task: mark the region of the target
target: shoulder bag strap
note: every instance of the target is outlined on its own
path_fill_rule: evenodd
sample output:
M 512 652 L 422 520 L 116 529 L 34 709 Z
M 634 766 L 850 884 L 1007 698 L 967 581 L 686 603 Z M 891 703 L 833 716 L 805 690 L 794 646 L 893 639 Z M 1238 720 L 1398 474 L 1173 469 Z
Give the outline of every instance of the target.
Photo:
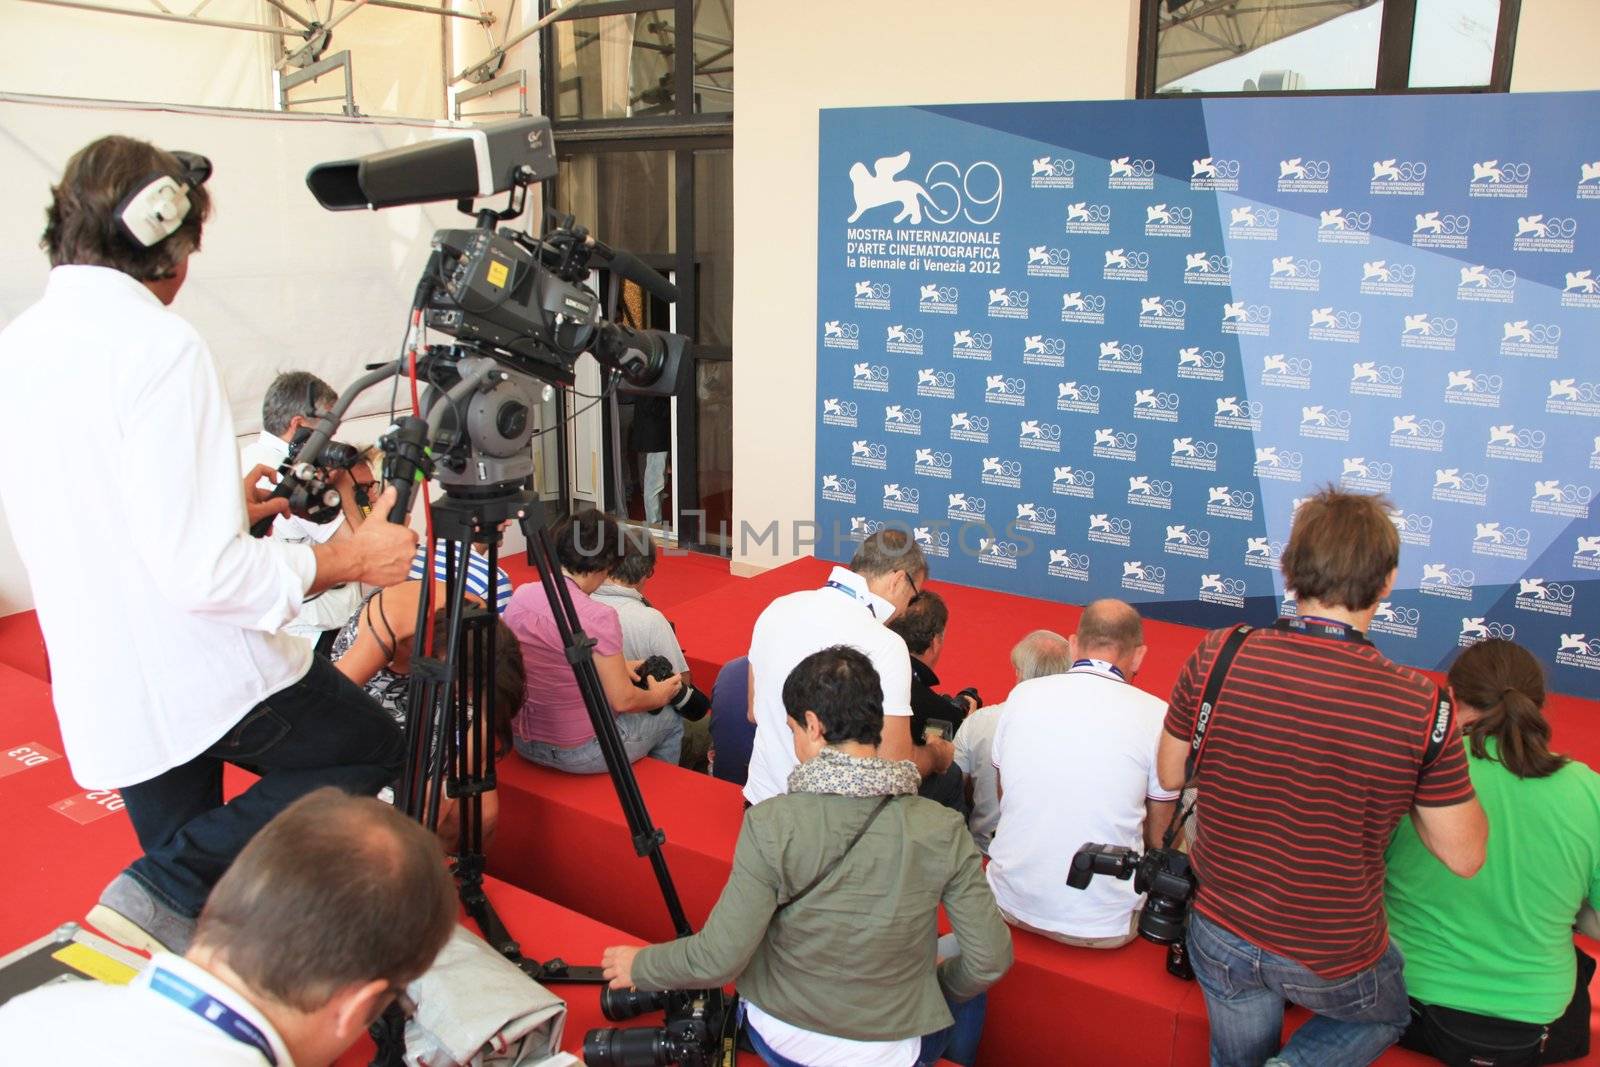
M 1201 757 L 1206 736 L 1225 677 L 1235 657 L 1248 635 L 1253 632 L 1253 627 L 1241 624 L 1232 631 L 1220 647 L 1209 670 L 1202 692 L 1200 705 L 1190 743 L 1190 749 L 1185 766 L 1185 783 L 1192 783 Z
M 1419 771 L 1426 771 L 1439 759 L 1449 735 L 1453 716 L 1452 702 L 1443 689 L 1438 689 L 1428 725 L 1430 731 Z
M 842 852 L 823 868 L 811 881 L 788 900 L 778 905 L 774 913 L 780 912 L 811 892 L 834 871 L 864 835 L 868 829 L 895 796 L 891 794 L 882 797 L 869 816 L 849 841 Z

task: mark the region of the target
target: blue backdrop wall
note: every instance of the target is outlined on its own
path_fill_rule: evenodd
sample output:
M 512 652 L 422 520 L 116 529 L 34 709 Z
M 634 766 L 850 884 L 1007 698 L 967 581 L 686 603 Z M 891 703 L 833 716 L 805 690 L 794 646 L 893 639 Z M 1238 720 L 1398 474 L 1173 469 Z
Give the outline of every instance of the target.
M 825 110 L 820 114 L 817 508 L 824 557 L 848 558 L 854 540 L 889 522 L 913 531 L 941 579 L 1071 602 L 1121 595 L 1152 616 L 1204 625 L 1271 620 L 1284 602 L 1278 560 L 1297 500 L 1327 482 L 1390 496 L 1403 545 L 1398 585 L 1373 624 L 1374 637 L 1392 658 L 1429 668 L 1445 664 L 1457 647 L 1492 636 L 1515 637 L 1544 660 L 1556 690 L 1600 696 L 1600 527 L 1590 515 L 1600 472 L 1600 182 L 1599 93 L 1018 104 Z

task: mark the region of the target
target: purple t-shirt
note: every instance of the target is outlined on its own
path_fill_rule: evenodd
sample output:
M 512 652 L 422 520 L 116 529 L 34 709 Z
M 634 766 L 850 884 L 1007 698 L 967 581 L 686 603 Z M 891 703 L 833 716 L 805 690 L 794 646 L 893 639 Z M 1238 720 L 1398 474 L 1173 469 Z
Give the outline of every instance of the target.
M 526 675 L 523 703 L 514 720 L 513 731 L 518 738 L 571 748 L 594 738 L 594 732 L 542 585 L 537 580 L 518 587 L 502 617 L 519 641 Z M 616 609 L 596 602 L 567 577 L 568 590 L 584 631 L 595 640 L 594 656 L 598 657 L 622 652 L 621 624 Z

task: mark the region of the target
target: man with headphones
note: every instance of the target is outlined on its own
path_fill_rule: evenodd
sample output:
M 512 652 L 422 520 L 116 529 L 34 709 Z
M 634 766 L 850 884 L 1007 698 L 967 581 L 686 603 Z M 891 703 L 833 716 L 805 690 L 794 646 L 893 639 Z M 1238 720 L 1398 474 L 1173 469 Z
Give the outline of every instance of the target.
M 265 467 L 240 477 L 231 409 L 209 349 L 193 327 L 168 309 L 185 281 L 209 208 L 209 160 L 110 135 L 74 154 L 53 192 L 42 242 L 52 266 L 43 297 L 0 331 L 0 368 L 15 400 L 0 424 L 0 503 L 29 576 L 50 660 L 55 707 L 72 773 L 85 788 L 119 789 L 144 853 L 107 887 L 88 919 L 103 932 L 137 949 L 183 952 L 209 890 L 256 830 L 300 796 L 326 784 L 372 795 L 399 775 L 404 742 L 388 715 L 301 640 L 279 632 L 308 595 L 344 581 L 388 585 L 405 580 L 417 538 L 407 527 L 370 521 L 349 537 L 316 546 L 249 537 L 249 524 L 285 508 L 256 485 Z M 221 770 L 229 761 L 261 776 L 248 790 L 224 805 Z M 90 522 L 82 519 L 84 487 L 105 485 L 106 459 L 114 464 L 109 495 Z M 393 503 L 392 488 L 375 505 L 385 514 Z

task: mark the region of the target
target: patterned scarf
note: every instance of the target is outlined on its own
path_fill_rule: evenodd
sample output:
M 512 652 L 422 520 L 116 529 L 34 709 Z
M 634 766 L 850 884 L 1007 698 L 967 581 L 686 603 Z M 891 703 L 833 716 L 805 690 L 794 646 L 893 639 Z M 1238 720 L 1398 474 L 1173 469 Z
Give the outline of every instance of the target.
M 824 748 L 813 758 L 796 766 L 789 775 L 787 784 L 788 792 L 866 797 L 917 793 L 921 779 L 912 761 L 891 761 L 875 757 L 867 758 L 852 757 L 832 748 Z

